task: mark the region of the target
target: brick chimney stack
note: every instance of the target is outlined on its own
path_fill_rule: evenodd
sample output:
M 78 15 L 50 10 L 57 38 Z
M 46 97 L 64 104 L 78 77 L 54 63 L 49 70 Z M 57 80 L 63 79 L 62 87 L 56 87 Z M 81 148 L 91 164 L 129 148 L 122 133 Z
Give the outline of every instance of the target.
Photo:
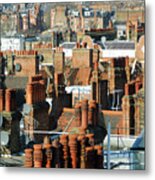
M 15 90 L 11 89 L 6 89 L 5 96 L 5 108 L 6 112 L 9 112 L 15 110 L 16 107 L 15 102 L 16 101 L 15 94 Z
M 63 166 L 64 168 L 68 168 L 68 149 L 69 151 L 68 144 L 68 136 L 64 134 L 65 135 L 60 136 L 60 142 L 62 146 L 63 154 Z
M 64 71 L 65 56 L 65 55 L 62 48 L 61 47 L 57 47 L 55 52 L 54 55 L 54 68 L 56 73 L 63 73 Z
M 98 61 L 94 62 L 94 71 L 98 71 L 98 62 L 96 62 Z
M 76 117 L 77 123 L 76 122 L 78 128 L 79 126 L 80 128 L 81 122 L 81 104 L 79 103 L 75 105 L 75 115 L 77 118 Z
M 34 147 L 34 167 L 37 168 L 41 168 L 42 166 L 43 157 L 42 150 L 42 145 L 40 144 L 36 144 L 32 147 Z
M 25 160 L 24 167 L 30 168 L 33 167 L 33 149 L 32 149 L 28 148 L 30 149 L 25 149 Z
M 103 150 L 102 146 L 98 145 L 97 145 L 95 146 L 94 147 L 94 148 L 97 152 L 96 167 L 99 169 L 103 169 L 103 161 L 104 163 L 103 158 Z
M 125 59 L 125 67 L 127 79 L 127 82 L 131 81 L 130 80 L 130 68 L 129 63 L 129 59 L 128 55 Z
M 47 168 L 51 168 L 52 152 L 51 147 L 53 146 L 50 144 L 44 144 L 45 153 L 46 157 L 46 163 L 45 167 Z
M 86 165 L 85 162 L 85 154 L 86 140 L 85 135 L 80 135 L 78 136 L 78 140 L 80 143 L 81 150 L 80 155 L 80 168 L 84 169 Z
M 45 87 L 45 81 L 43 80 L 41 80 L 39 81 L 40 85 L 40 93 L 41 91 L 40 99 L 41 101 L 45 100 L 46 96 L 45 91 L 46 90 Z
M 74 134 L 70 134 L 68 135 L 64 134 L 60 136 L 60 139 L 56 139 L 50 143 L 46 136 L 45 141 L 42 146 L 42 144 L 34 144 L 33 149 L 27 148 L 29 149 L 25 149 L 25 161 L 24 166 L 27 167 L 32 167 L 39 168 L 44 167 L 49 168 L 53 167 L 58 168 L 93 168 L 103 169 L 103 147 L 99 145 L 94 145 L 94 134 L 80 134 L 82 135 Z
M 5 106 L 4 103 L 5 96 L 4 91 L 3 89 L 0 89 L 0 112 L 4 110 L 5 107 L 3 106 Z
M 76 134 L 72 134 L 70 135 L 69 136 L 69 144 L 71 157 L 72 163 L 72 168 L 77 168 L 77 135 Z
M 29 81 L 26 88 L 26 102 L 27 104 L 31 104 L 41 102 L 45 100 L 46 97 L 45 90 L 46 92 L 45 88 L 45 84 L 44 80 L 43 80 L 41 75 L 37 75 L 35 76 L 31 76 L 29 77 Z
M 88 123 L 88 100 L 83 100 L 82 103 L 82 120 L 81 125 L 83 129 L 87 129 Z
M 33 105 L 33 87 L 32 83 L 28 83 L 30 84 L 27 84 L 26 91 L 26 103 L 31 105 L 32 103 Z
M 88 124 L 93 125 L 93 126 L 96 125 L 96 101 L 95 100 L 91 100 L 89 103 L 88 117 Z

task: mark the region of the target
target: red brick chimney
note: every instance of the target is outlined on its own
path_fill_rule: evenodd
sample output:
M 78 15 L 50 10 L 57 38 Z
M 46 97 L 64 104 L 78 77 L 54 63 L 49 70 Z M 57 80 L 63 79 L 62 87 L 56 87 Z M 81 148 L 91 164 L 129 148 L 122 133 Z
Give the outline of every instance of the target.
M 139 89 L 143 88 L 142 87 L 142 83 L 140 82 L 136 82 L 135 85 L 135 92 L 138 93 Z
M 94 62 L 94 71 L 98 71 L 98 62 L 96 62 L 98 61 Z
M 125 94 L 126 96 L 129 95 L 129 86 L 126 82 L 125 87 Z
M 44 80 L 43 80 L 41 75 L 35 75 L 37 76 L 33 76 L 29 77 L 29 83 L 27 84 L 26 91 L 26 102 L 27 104 L 31 104 L 40 102 L 44 101 L 46 97 L 45 92 L 45 84 Z
M 5 96 L 5 108 L 6 112 L 10 112 L 11 110 L 11 89 L 6 89 Z
M 26 103 L 29 104 L 33 104 L 33 85 L 34 84 L 31 83 L 27 84 L 26 91 Z
M 63 134 L 65 135 L 60 136 L 60 142 L 62 146 L 63 152 L 63 166 L 64 168 L 68 168 L 68 149 L 69 151 L 68 144 L 68 135 Z
M 30 83 L 32 84 L 32 104 L 36 102 L 36 93 L 33 93 L 36 91 L 36 87 L 35 82 Z M 29 90 L 29 94 L 30 96 L 30 92 Z
M 36 144 L 32 147 L 34 147 L 34 167 L 37 168 L 41 168 L 42 166 L 43 156 L 42 149 L 42 145 L 40 144 Z
M 89 123 L 90 123 L 94 126 L 96 126 L 97 122 L 97 105 L 95 100 L 91 100 L 89 103 L 89 111 L 88 115 L 89 119 Z
M 94 148 L 97 152 L 96 164 L 96 168 L 101 169 L 103 169 L 103 150 L 102 146 L 98 145 L 97 145 L 95 146 L 94 147 Z
M 2 89 L 0 89 L 0 112 L 4 110 L 5 106 L 4 108 L 5 105 L 4 102 L 5 97 L 4 90 Z
M 76 134 L 72 134 L 70 135 L 69 136 L 69 144 L 71 157 L 72 163 L 72 168 L 77 168 L 77 135 Z
M 77 127 L 80 127 L 81 123 L 81 104 L 79 103 L 75 105 L 75 112 L 76 120 L 77 122 L 76 121 Z
M 86 154 L 86 168 L 90 168 L 90 169 L 94 168 L 94 161 L 95 163 L 94 158 L 95 158 L 94 155 L 94 148 L 92 147 L 87 147 L 85 148 Z
M 45 81 L 43 80 L 41 80 L 39 81 L 40 85 L 40 101 L 44 101 L 46 97 L 45 90 Z
M 96 115 L 95 113 L 96 109 L 96 101 L 95 100 L 91 100 L 90 102 L 89 100 L 89 104 L 88 117 L 88 124 L 93 125 L 97 123 L 95 123 Z
M 82 111 L 82 120 L 81 125 L 83 129 L 87 129 L 88 123 L 88 100 L 83 100 L 82 103 L 82 109 L 81 107 Z
M 125 67 L 129 67 L 129 58 L 128 55 L 125 59 Z
M 49 144 L 44 144 L 45 153 L 46 157 L 46 166 L 45 167 L 47 168 L 51 168 L 51 166 L 52 155 L 51 146 L 53 145 Z
M 80 135 L 78 136 L 78 140 L 80 143 L 80 149 L 81 147 L 80 152 L 80 168 L 84 169 L 86 165 L 85 160 L 85 152 L 86 140 L 85 135 Z
M 29 148 L 30 149 L 25 149 L 25 158 L 24 167 L 29 168 L 33 167 L 33 150 Z

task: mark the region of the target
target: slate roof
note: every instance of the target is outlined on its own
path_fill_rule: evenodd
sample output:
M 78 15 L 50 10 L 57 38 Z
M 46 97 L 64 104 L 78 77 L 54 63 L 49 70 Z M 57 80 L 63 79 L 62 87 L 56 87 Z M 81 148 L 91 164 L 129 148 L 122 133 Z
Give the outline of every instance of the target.
M 69 85 L 89 85 L 89 82 L 91 78 L 92 73 L 91 68 L 81 68 L 77 69 L 70 69 L 70 72 L 66 72 L 68 73 L 67 77 L 68 83 L 69 81 Z
M 135 48 L 135 43 L 133 42 L 119 41 L 108 41 L 104 43 L 105 49 L 120 49 L 118 50 L 123 49 L 130 49 L 134 50 Z
M 24 102 L 25 104 L 25 91 L 26 85 L 28 81 L 28 77 L 23 77 L 11 76 L 7 76 L 5 80 L 5 87 L 8 88 L 14 89 L 15 87 L 16 91 L 16 101 L 18 109 L 20 106 L 21 108 Z
M 66 43 L 61 44 L 61 48 L 62 47 L 65 49 L 73 49 L 75 47 L 76 43 L 64 42 Z
M 7 76 L 5 80 L 5 84 L 6 88 L 12 88 L 21 89 L 25 89 L 26 87 L 26 85 L 28 81 L 28 77 L 24 77 L 12 76 Z
M 141 133 L 135 141 L 131 149 L 141 149 L 145 148 L 145 133 L 144 128 Z

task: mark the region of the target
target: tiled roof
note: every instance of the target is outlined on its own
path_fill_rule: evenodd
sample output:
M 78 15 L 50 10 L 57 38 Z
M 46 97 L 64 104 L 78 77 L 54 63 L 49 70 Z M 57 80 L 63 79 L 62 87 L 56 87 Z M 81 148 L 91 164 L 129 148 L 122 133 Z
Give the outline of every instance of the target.
M 62 129 L 66 127 L 68 123 L 73 116 L 73 113 L 71 112 L 63 112 L 59 119 L 58 123 L 59 125 Z
M 75 116 L 74 109 L 64 108 L 62 113 L 58 120 L 58 129 L 62 129 L 61 130 L 69 132 L 75 130 L 77 127 L 78 129 L 78 123 L 77 125 L 78 121 L 77 123 L 77 117 Z

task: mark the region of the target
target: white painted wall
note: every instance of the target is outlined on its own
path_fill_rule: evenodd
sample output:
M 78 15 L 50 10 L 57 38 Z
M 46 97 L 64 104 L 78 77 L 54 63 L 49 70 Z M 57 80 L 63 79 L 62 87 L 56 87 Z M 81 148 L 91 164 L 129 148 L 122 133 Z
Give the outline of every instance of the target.
M 13 37 L 9 38 L 1 38 L 1 50 L 3 51 L 10 50 L 14 51 L 12 50 L 23 50 L 24 48 L 24 39 L 22 38 L 16 38 Z
M 67 86 L 65 89 L 67 93 L 71 93 L 71 92 L 83 94 L 83 93 L 88 94 L 91 92 L 92 88 L 91 86 L 84 86 L 74 85 L 72 86 Z
M 73 50 L 71 49 L 63 49 L 64 54 L 65 52 L 65 57 L 72 57 L 72 54 Z
M 124 50 L 113 49 L 107 50 L 108 49 L 103 49 L 102 52 L 102 58 L 111 58 L 124 57 L 128 56 L 130 58 L 135 58 L 135 50 L 124 49 Z

